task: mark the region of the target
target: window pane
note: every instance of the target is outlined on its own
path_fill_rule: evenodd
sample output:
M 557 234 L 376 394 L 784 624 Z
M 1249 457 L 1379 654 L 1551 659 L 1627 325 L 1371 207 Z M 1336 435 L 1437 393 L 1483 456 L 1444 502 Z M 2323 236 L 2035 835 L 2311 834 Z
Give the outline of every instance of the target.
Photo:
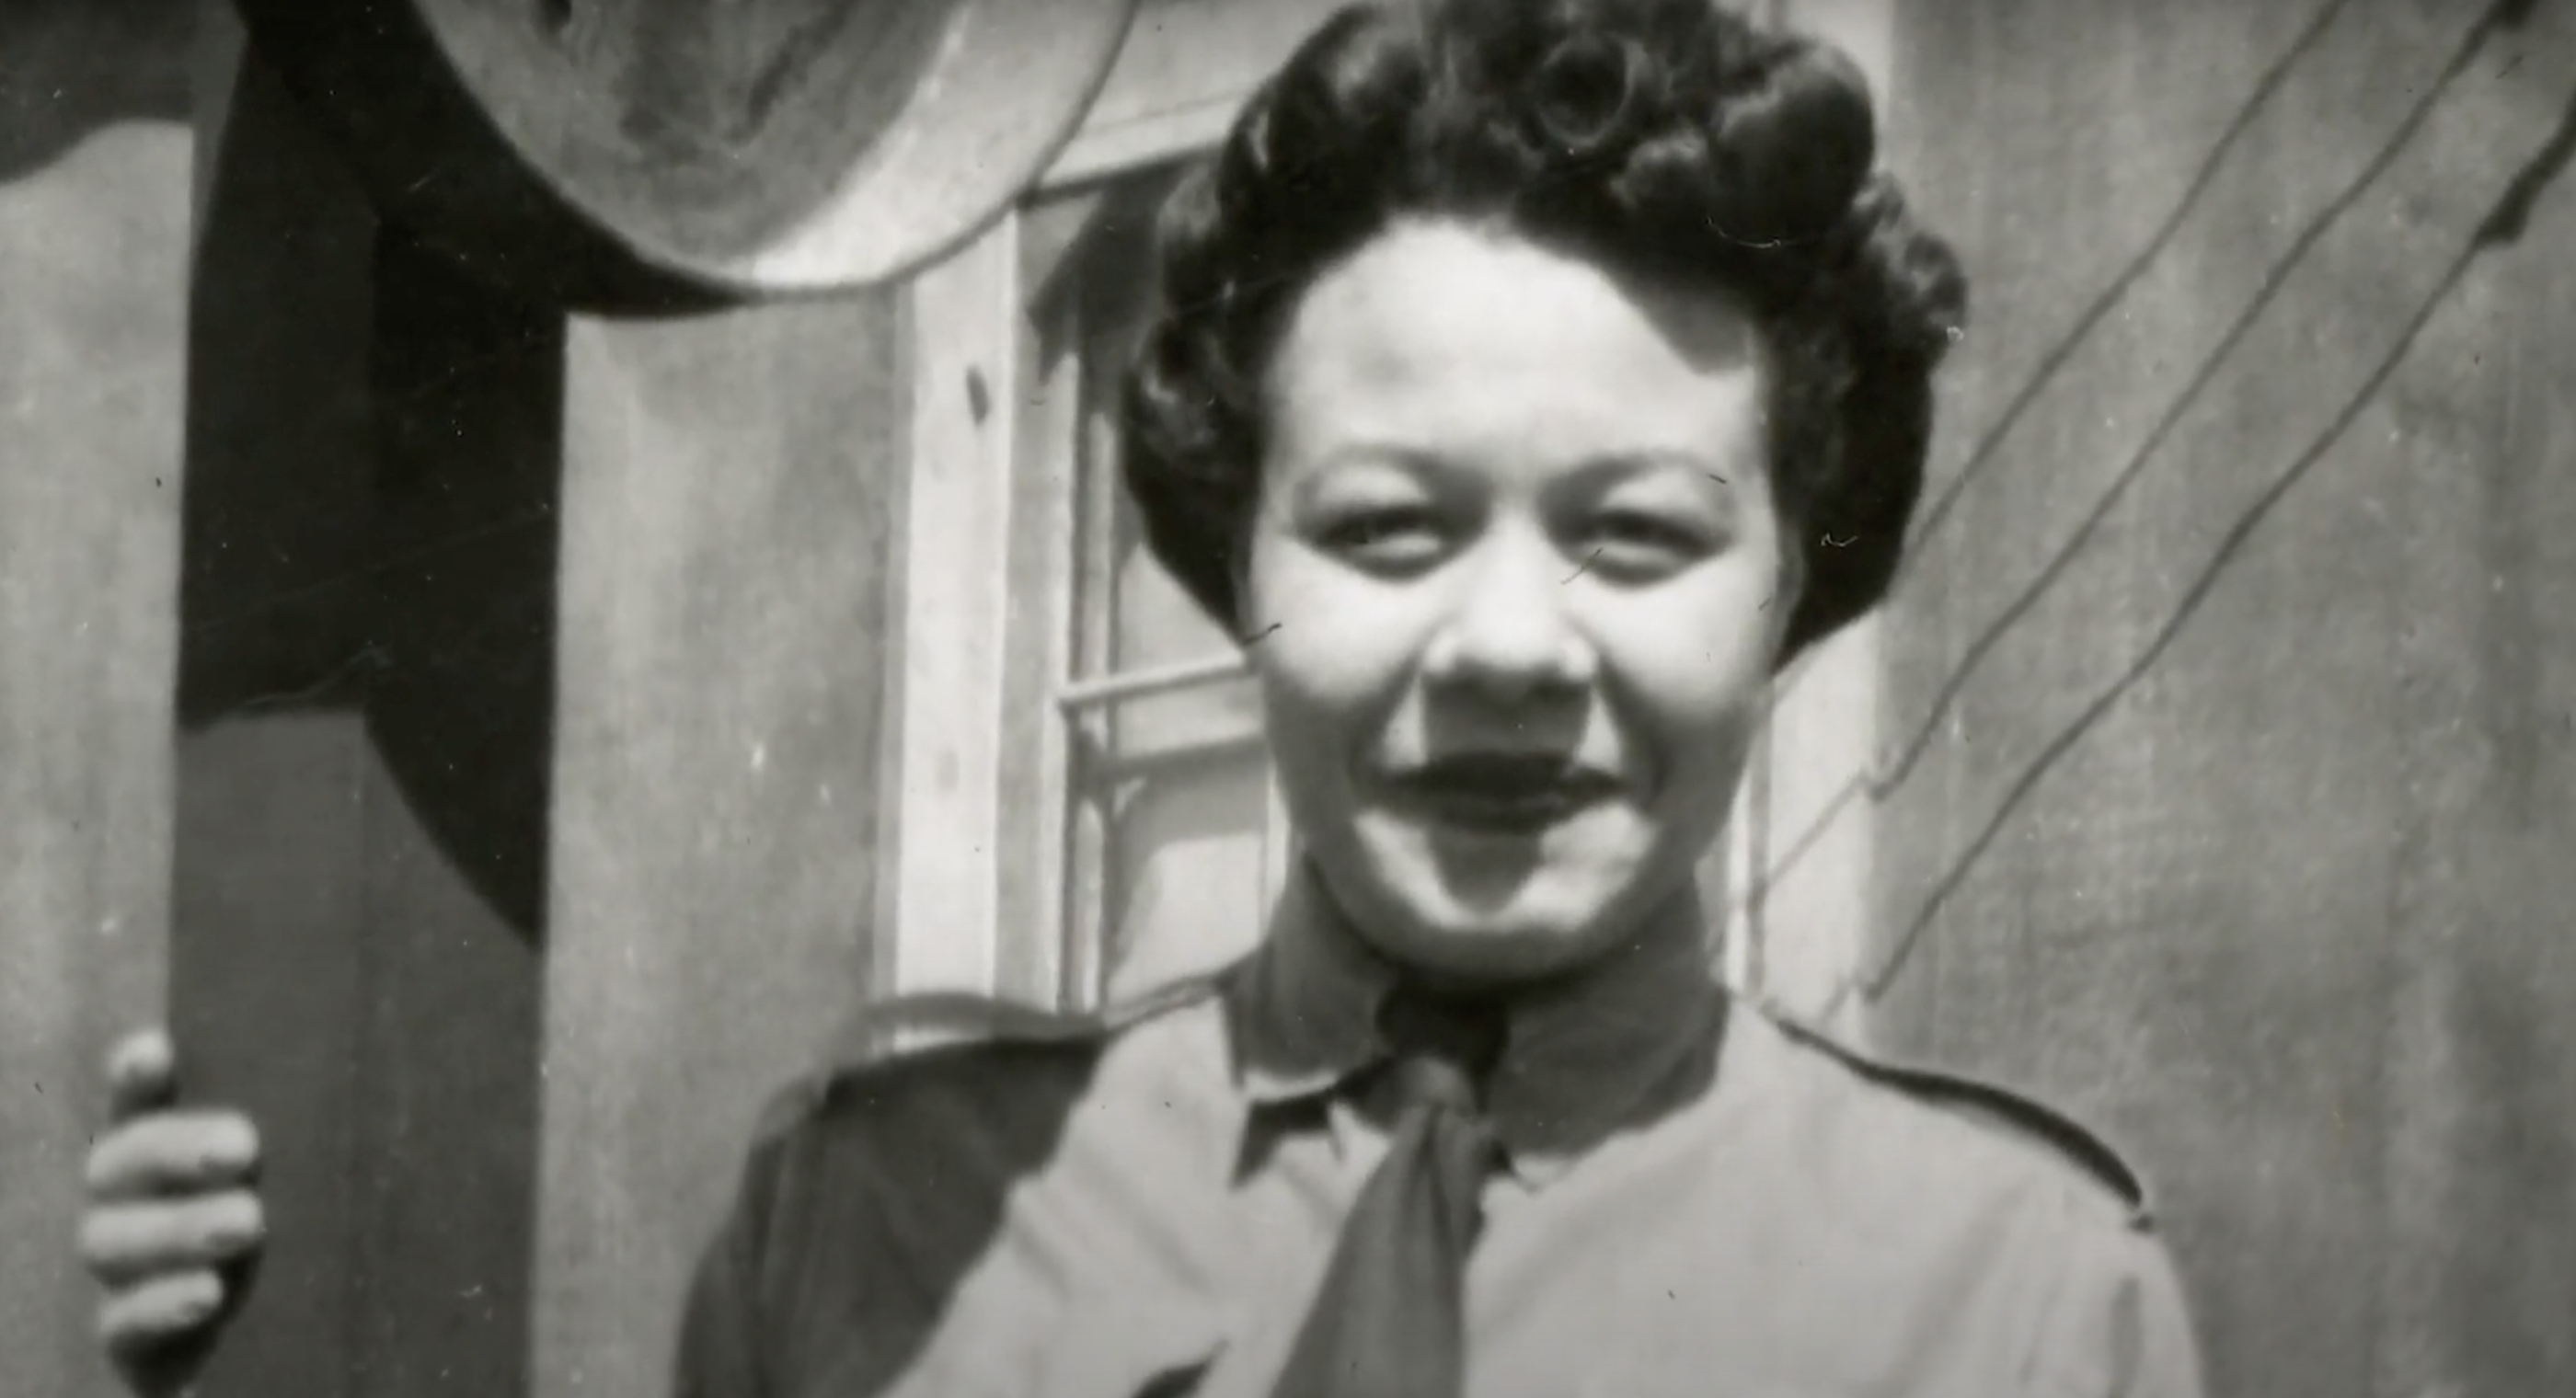
M 1104 969 L 1113 993 L 1126 993 L 1223 963 L 1255 941 L 1267 906 L 1271 800 L 1257 693 L 1249 679 L 1227 679 L 1102 704 L 1073 718 L 1066 919 L 1069 967 Z M 1151 215 L 1170 186 L 1171 174 L 1157 171 L 1086 197 L 1079 232 L 1049 231 L 1048 240 L 1063 250 L 1040 293 L 1058 299 L 1069 350 L 1078 358 L 1082 398 L 1072 590 L 1073 678 L 1087 682 L 1228 656 L 1235 643 L 1154 560 L 1117 475 L 1116 406 L 1119 379 L 1151 310 Z M 1085 999 L 1098 987 L 1076 985 L 1071 993 Z

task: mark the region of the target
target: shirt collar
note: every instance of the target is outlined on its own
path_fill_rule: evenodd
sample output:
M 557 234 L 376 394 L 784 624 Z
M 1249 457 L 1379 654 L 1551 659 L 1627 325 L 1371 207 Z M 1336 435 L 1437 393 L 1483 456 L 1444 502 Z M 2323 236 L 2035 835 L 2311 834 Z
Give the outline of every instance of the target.
M 1655 934 L 1584 973 L 1518 993 L 1506 1010 L 1508 1039 L 1488 1089 L 1488 1113 L 1517 1176 L 1535 1186 L 1610 1136 L 1659 1117 L 1705 1093 L 1714 1073 L 1716 1040 L 1726 1016 L 1726 994 L 1715 978 L 1693 905 L 1684 905 Z M 1385 1057 L 1376 1026 L 1379 1006 L 1401 981 L 1401 972 L 1350 929 L 1308 871 L 1301 870 L 1279 899 L 1264 943 L 1228 976 L 1225 991 L 1235 1077 L 1253 1104 L 1274 1105 L 1318 1097 Z

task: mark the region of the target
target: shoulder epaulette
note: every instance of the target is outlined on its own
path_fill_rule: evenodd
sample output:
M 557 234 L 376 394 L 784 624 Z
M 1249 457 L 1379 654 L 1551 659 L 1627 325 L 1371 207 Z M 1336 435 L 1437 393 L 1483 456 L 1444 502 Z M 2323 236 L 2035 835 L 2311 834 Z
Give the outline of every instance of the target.
M 1213 981 L 1195 977 L 1088 1012 L 1056 1010 L 972 992 L 929 992 L 906 995 L 860 1007 L 835 1037 L 825 1071 L 848 1072 L 943 1048 L 982 1044 L 1071 1044 L 1108 1038 L 1135 1025 L 1205 998 L 1212 991 Z
M 2126 1208 L 2133 1222 L 2144 1225 L 2151 1216 L 2149 1193 L 2143 1181 L 2118 1151 L 2090 1129 L 2058 1110 L 2015 1091 L 1971 1077 L 1874 1058 L 1842 1044 L 1829 1035 L 1766 1007 L 1766 1015 L 1796 1040 L 1835 1059 L 1857 1075 L 1905 1095 L 1974 1117 L 2044 1146 L 2105 1188 Z
M 847 1018 L 831 1040 L 817 1067 L 789 1086 L 763 1118 L 764 1136 L 809 1113 L 839 1083 L 880 1068 L 947 1049 L 984 1045 L 1067 1046 L 1104 1042 L 1133 1026 L 1197 1002 L 1214 993 L 1214 977 L 1186 979 L 1090 1012 L 1056 1010 L 975 992 L 920 992 L 862 1005 Z

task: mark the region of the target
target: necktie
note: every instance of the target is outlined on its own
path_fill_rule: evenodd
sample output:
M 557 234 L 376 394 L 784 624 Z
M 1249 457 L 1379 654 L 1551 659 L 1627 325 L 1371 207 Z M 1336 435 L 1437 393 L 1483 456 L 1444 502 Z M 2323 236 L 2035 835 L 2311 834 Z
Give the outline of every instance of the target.
M 1480 1190 L 1495 1161 L 1497 1145 L 1478 1105 L 1480 1083 L 1500 1049 L 1502 1025 L 1496 1013 L 1401 994 L 1388 1000 L 1381 1027 L 1394 1058 L 1385 1068 L 1400 1107 L 1390 1149 L 1346 1219 L 1319 1293 L 1290 1353 L 1273 1398 L 1454 1398 L 1462 1392 L 1464 1368 L 1463 1284 L 1466 1259 L 1478 1227 Z

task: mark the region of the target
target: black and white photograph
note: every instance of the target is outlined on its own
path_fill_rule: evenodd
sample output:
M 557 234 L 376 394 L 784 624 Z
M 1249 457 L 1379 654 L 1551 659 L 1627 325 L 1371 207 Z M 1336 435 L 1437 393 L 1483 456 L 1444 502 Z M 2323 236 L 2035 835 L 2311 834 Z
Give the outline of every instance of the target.
M 0 1398 L 2570 1398 L 2576 1387 L 2576 9 L 2570 0 L 0 0 Z

